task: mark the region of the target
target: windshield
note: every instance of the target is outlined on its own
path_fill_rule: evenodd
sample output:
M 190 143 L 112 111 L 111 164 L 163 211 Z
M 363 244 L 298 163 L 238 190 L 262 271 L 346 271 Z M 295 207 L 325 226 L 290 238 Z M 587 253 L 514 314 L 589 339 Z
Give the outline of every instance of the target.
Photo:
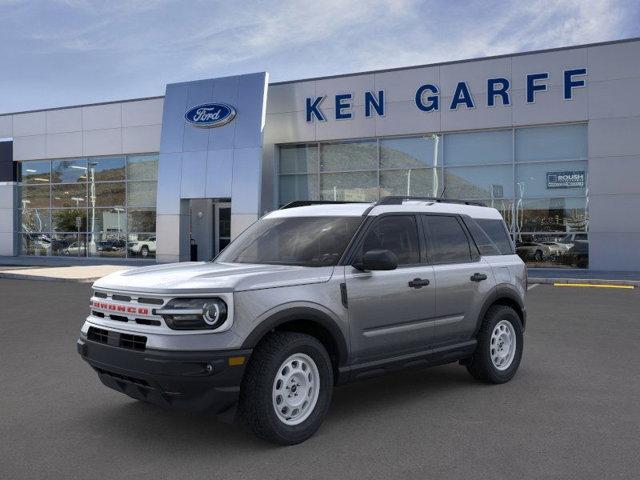
M 265 218 L 257 222 L 247 229 L 216 258 L 215 262 L 293 265 L 315 267 L 336 265 L 351 238 L 362 221 L 362 217 L 301 217 Z

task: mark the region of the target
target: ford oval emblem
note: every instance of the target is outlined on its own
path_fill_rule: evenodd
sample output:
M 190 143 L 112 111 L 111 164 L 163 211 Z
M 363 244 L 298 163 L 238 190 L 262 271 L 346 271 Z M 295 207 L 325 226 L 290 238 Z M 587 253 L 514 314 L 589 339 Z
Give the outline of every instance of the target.
M 227 124 L 235 118 L 237 112 L 233 106 L 222 103 L 208 103 L 206 104 L 197 105 L 189 109 L 185 114 L 185 118 L 187 122 L 197 127 L 203 127 L 210 128 L 219 127 Z

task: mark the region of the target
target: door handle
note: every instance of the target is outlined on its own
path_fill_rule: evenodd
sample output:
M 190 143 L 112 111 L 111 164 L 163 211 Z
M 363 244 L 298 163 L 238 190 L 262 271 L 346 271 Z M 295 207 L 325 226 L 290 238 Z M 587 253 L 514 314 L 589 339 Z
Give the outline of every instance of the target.
M 486 274 L 478 273 L 474 273 L 470 278 L 471 281 L 478 282 L 488 279 Z
M 424 286 L 428 286 L 431 282 L 427 279 L 424 279 L 416 278 L 413 280 L 408 282 L 409 287 L 418 289 Z

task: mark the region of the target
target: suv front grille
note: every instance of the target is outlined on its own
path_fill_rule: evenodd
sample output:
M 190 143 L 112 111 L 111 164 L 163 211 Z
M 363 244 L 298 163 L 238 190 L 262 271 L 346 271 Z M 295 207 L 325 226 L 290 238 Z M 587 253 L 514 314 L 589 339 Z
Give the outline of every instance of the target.
M 143 336 L 127 334 L 120 334 L 119 345 L 123 348 L 127 348 L 137 350 L 145 350 L 146 346 L 146 342 L 147 338 Z
M 88 339 L 96 342 L 101 343 L 107 344 L 108 340 L 109 332 L 106 330 L 94 327 L 90 327 L 88 331 L 87 337 Z
M 146 348 L 147 337 L 145 336 L 121 333 L 91 326 L 87 333 L 87 339 L 99 343 L 106 344 L 132 350 L 144 351 Z

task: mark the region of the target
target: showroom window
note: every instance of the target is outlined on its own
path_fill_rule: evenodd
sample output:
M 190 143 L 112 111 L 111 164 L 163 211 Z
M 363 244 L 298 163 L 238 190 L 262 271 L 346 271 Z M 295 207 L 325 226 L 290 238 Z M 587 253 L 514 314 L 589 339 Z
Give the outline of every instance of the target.
M 588 266 L 587 124 L 569 124 L 548 126 L 359 140 L 355 141 L 316 143 L 279 146 L 279 205 L 295 200 L 373 201 L 389 195 L 436 196 L 482 202 L 499 210 L 504 217 L 515 244 L 517 253 L 531 266 L 546 266 L 584 268 Z
M 157 164 L 158 154 L 114 156 L 28 161 L 19 162 L 20 198 L 19 217 L 21 254 L 49 256 L 133 258 L 155 258 L 155 252 Z

